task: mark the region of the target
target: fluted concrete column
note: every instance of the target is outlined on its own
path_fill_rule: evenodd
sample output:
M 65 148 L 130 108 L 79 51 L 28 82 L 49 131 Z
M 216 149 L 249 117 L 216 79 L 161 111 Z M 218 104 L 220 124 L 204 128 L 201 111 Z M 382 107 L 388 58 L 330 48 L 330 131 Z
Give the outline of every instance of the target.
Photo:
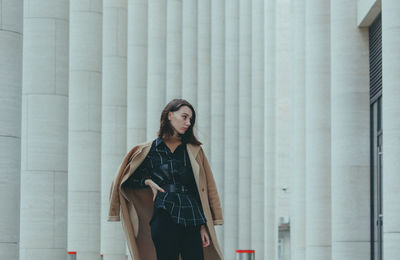
M 132 260 L 133 259 L 130 253 L 129 248 L 127 242 L 126 244 L 126 259 L 128 260 Z
M 1 95 L 0 102 L 0 212 L 2 212 L 0 219 L 0 259 L 4 259 L 15 260 L 19 259 L 19 240 L 20 200 L 20 181 L 21 177 L 20 172 L 21 168 L 20 164 L 21 148 L 21 114 L 22 92 L 22 48 L 23 2 L 22 0 L 16 1 L 3 1 L 4 6 L 0 10 L 0 91 Z
M 155 0 L 153 1 L 149 1 L 148 6 L 148 58 L 147 89 L 147 139 L 152 141 L 155 137 L 160 125 L 160 116 L 162 110 L 166 104 L 165 86 L 166 82 L 166 6 L 166 2 L 162 0 Z
M 198 1 L 198 51 L 197 49 L 198 57 L 198 85 L 197 92 L 198 100 L 197 105 L 198 119 L 198 123 L 197 127 L 198 131 L 198 136 L 203 144 L 203 148 L 207 156 L 210 155 L 210 151 L 211 111 L 211 85 L 211 70 L 210 66 L 211 60 L 211 43 L 210 39 L 211 35 L 211 4 L 210 0 Z
M 290 9 L 290 0 L 280 0 L 276 2 L 276 28 L 277 32 L 276 41 L 276 119 L 276 177 L 275 181 L 276 187 L 276 196 L 277 208 L 275 216 L 276 226 L 283 224 L 280 220 L 282 218 L 287 222 L 290 212 L 290 201 L 292 166 L 292 135 L 291 131 L 292 127 L 292 115 L 293 111 L 291 95 L 292 93 L 290 89 L 291 83 L 292 68 L 290 42 L 290 17 L 289 13 Z M 289 246 L 287 239 L 281 239 L 281 255 L 285 256 L 284 252 Z M 280 233 L 281 237 L 285 237 L 285 234 Z
M 182 13 L 183 11 L 182 20 L 182 88 L 182 97 L 187 100 L 197 109 L 197 82 L 198 78 L 197 63 L 198 63 L 197 52 L 198 37 L 197 30 L 198 30 L 197 23 L 197 17 L 198 13 L 196 0 L 187 0 L 182 2 Z
M 24 4 L 23 82 L 22 111 L 21 156 L 21 179 L 20 260 L 52 260 L 65 259 L 67 243 L 67 167 L 68 117 L 68 1 L 43 1 L 39 2 L 27 0 Z
M 147 102 L 148 64 L 148 4 L 148 0 L 128 0 L 128 27 L 127 74 L 127 134 L 127 151 L 129 151 L 133 146 L 146 141 L 146 133 L 148 117 Z M 150 134 L 150 141 L 155 135 L 156 129 L 151 129 Z M 160 111 L 155 111 L 157 112 L 153 119 L 154 121 L 159 120 Z M 157 104 L 152 101 L 155 107 L 164 105 L 164 99 L 161 104 Z M 153 87 L 148 91 L 158 91 Z
M 306 78 L 306 192 L 306 259 L 310 260 L 331 259 L 331 177 L 330 170 L 331 164 L 330 159 L 331 155 L 330 112 L 330 39 L 330 0 L 308 0 L 306 4 L 306 46 L 305 44 L 306 62 L 305 72 Z
M 251 127 L 250 113 L 251 109 L 251 30 L 251 2 L 246 0 L 239 0 L 239 56 L 239 111 L 239 137 L 238 141 L 239 147 L 239 158 L 238 199 L 239 206 L 238 213 L 239 248 L 244 249 L 249 249 L 251 242 L 251 200 L 250 202 L 251 194 L 249 172 L 251 172 L 251 129 L 248 128 Z
M 225 91 L 224 93 L 225 83 L 224 71 L 225 69 L 224 63 L 225 55 L 225 41 L 224 37 L 225 31 L 225 1 L 211 1 L 211 76 L 211 122 L 210 153 L 208 157 L 210 161 L 220 198 L 223 211 L 225 212 L 224 193 L 224 148 L 225 144 L 224 131 L 225 127 L 224 122 L 225 114 L 224 110 L 225 104 Z M 221 250 L 225 251 L 224 248 L 224 225 L 220 226 L 216 226 L 216 231 Z M 227 216 L 224 213 L 225 220 Z
M 265 163 L 264 184 L 264 216 L 265 220 L 264 225 L 264 242 L 265 246 L 264 255 L 264 259 L 275 259 L 277 252 L 278 229 L 275 223 L 276 199 L 276 188 L 275 184 L 276 174 L 276 165 L 275 161 L 276 157 L 276 78 L 276 58 L 275 54 L 276 50 L 276 24 L 275 20 L 276 16 L 276 0 L 268 0 L 264 6 L 264 13 L 266 14 L 264 22 L 264 47 L 265 45 L 264 60 L 265 89 L 264 96 L 265 103 L 264 110 L 264 131 L 265 135 L 264 144 L 264 159 Z
M 167 2 L 167 13 L 166 17 L 167 21 L 166 26 L 167 26 L 166 39 L 166 101 L 168 102 L 175 98 L 181 98 L 182 94 L 182 0 L 172 0 Z
M 103 260 L 126 260 L 125 243 L 125 238 L 121 223 L 117 222 L 107 222 L 108 217 L 110 185 L 123 157 L 126 153 L 126 105 L 127 101 L 126 97 L 127 89 L 126 85 L 127 79 L 127 0 L 103 0 L 103 29 L 102 40 L 103 44 L 102 61 L 102 77 L 101 146 L 101 242 L 100 252 L 103 256 Z
M 383 86 L 382 114 L 383 142 L 383 224 L 383 238 L 384 242 L 383 247 L 383 252 L 385 259 L 396 259 L 400 254 L 400 250 L 399 246 L 400 240 L 400 222 L 399 218 L 400 212 L 399 202 L 400 196 L 398 188 L 400 184 L 400 177 L 398 173 L 400 168 L 400 121 L 398 120 L 400 112 L 400 106 L 398 101 L 400 97 L 400 90 L 399 86 L 400 78 L 400 52 L 399 48 L 400 44 L 400 21 L 398 15 L 400 11 L 400 2 L 395 0 L 382 0 L 382 36 Z
M 86 2 L 78 0 L 72 0 L 70 11 L 70 84 L 69 131 L 68 168 L 69 172 L 68 185 L 68 251 L 77 251 L 77 260 L 98 260 L 100 256 L 100 206 L 101 196 L 100 192 L 101 170 L 101 118 L 102 42 L 102 0 Z
M 256 253 L 255 255 L 257 260 L 264 260 L 264 235 L 262 231 L 264 230 L 264 191 L 265 187 L 264 182 L 264 141 L 265 137 L 264 132 L 264 0 L 254 0 L 252 3 L 252 28 L 251 37 L 252 50 L 251 54 L 252 61 L 251 68 L 252 66 L 251 112 L 251 134 L 252 138 L 251 143 L 251 195 L 250 199 L 251 209 L 251 248 L 255 249 Z
M 224 214 L 225 218 L 224 225 L 224 257 L 231 260 L 235 255 L 235 251 L 239 245 L 238 244 L 239 237 L 238 236 L 238 176 L 238 124 L 238 89 L 239 57 L 238 40 L 239 34 L 238 30 L 239 22 L 239 5 L 238 0 L 233 0 L 225 2 L 225 83 L 225 147 L 224 156 L 225 166 L 224 187 Z
M 294 51 L 294 64 L 293 79 L 294 111 L 293 116 L 294 126 L 292 132 L 294 138 L 293 147 L 294 151 L 293 178 L 293 182 L 291 192 L 291 200 L 292 204 L 291 211 L 291 259 L 296 260 L 305 260 L 305 184 L 305 159 L 306 161 L 305 152 L 305 81 L 305 0 L 292 1 L 293 19 L 293 37 L 292 39 Z
M 69 1 L 65 0 L 56 1 L 50 0 L 39 1 L 25 0 L 24 7 L 23 79 L 22 112 L 21 151 L 21 207 L 20 230 L 20 260 L 60 260 L 66 258 L 67 238 L 67 204 L 68 108 L 68 33 L 69 27 L 68 19 Z
M 357 18 L 357 1 L 336 0 L 331 2 L 331 93 L 332 169 L 331 178 L 332 186 L 332 259 L 341 260 L 355 260 L 368 259 L 370 255 L 370 150 L 370 135 L 369 70 L 369 63 L 368 28 L 360 29 L 351 25 Z

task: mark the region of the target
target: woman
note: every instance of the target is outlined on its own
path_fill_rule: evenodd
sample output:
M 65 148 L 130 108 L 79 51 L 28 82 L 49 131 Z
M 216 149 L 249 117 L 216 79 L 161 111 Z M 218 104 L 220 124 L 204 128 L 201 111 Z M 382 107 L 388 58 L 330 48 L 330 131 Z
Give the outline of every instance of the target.
M 192 105 L 184 99 L 173 99 L 162 111 L 158 136 L 154 141 L 134 147 L 125 157 L 111 187 L 109 221 L 119 221 L 121 210 L 124 230 L 127 238 L 131 254 L 135 260 L 178 260 L 180 255 L 182 260 L 216 260 L 223 259 L 216 237 L 214 225 L 222 225 L 223 221 L 219 198 L 212 172 L 199 142 L 193 133 L 196 115 Z

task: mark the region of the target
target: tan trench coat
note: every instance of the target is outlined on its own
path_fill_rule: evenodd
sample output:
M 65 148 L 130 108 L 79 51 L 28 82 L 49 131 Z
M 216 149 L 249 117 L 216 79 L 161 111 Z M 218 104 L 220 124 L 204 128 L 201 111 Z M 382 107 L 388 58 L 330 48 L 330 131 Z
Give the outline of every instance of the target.
M 148 142 L 137 146 L 130 150 L 124 159 L 115 177 L 111 186 L 110 197 L 110 205 L 108 221 L 118 221 L 122 220 L 123 229 L 126 235 L 130 253 L 134 260 L 156 260 L 156 253 L 151 236 L 149 223 L 153 210 L 152 192 L 150 188 L 138 189 L 123 189 L 122 184 L 132 175 L 148 154 L 150 150 L 152 142 Z M 204 260 L 224 260 L 216 237 L 214 225 L 223 225 L 223 220 L 221 206 L 213 175 L 206 157 L 201 147 L 196 145 L 187 144 L 187 149 L 192 167 L 194 176 L 196 182 L 205 216 L 207 220 L 206 226 L 211 240 L 208 247 L 203 248 L 204 256 Z

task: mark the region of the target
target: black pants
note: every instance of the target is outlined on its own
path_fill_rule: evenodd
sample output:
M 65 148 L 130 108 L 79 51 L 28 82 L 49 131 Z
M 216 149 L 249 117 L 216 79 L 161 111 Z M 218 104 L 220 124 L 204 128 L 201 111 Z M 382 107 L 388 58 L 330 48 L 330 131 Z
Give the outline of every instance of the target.
M 154 209 L 153 217 L 150 222 L 152 239 L 156 250 L 157 260 L 179 260 L 179 254 L 181 254 L 182 260 L 204 260 L 203 253 L 203 249 L 200 232 L 200 226 L 186 228 L 183 226 L 173 222 L 168 212 L 162 209 Z

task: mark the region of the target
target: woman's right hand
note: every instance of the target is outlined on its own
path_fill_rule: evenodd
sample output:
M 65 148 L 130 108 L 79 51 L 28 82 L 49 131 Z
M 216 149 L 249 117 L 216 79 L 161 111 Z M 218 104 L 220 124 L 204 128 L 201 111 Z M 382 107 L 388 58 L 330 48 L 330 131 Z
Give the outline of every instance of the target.
M 151 188 L 151 189 L 153 193 L 153 203 L 155 199 L 158 191 L 165 192 L 164 189 L 163 189 L 153 181 L 150 179 L 146 179 L 144 183 Z

